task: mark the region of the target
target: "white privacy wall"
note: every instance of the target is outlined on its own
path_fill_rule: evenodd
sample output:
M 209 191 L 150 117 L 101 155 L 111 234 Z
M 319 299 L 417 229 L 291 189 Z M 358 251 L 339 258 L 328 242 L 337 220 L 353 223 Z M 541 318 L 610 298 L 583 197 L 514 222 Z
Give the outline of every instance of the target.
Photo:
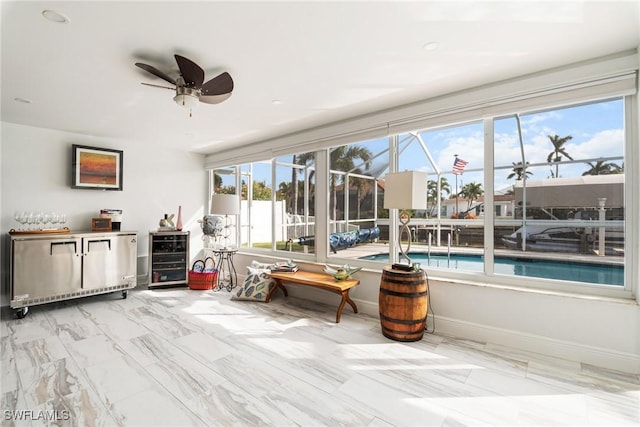
M 200 223 L 196 222 L 202 218 L 208 198 L 208 176 L 203 166 L 204 156 L 183 151 L 171 150 L 135 141 L 107 139 L 26 126 L 2 122 L 0 145 L 1 176 L 0 227 L 2 238 L 1 254 L 2 262 L 2 306 L 8 305 L 8 231 L 18 225 L 13 218 L 15 210 L 46 210 L 66 213 L 68 218 L 67 226 L 73 231 L 90 230 L 92 217 L 97 217 L 101 208 L 123 209 L 122 231 L 138 231 L 138 276 L 143 278 L 147 273 L 148 231 L 157 229 L 159 220 L 166 213 L 177 214 L 178 206 L 182 206 L 184 230 L 191 231 L 191 259 L 195 258 L 202 247 Z M 112 191 L 71 189 L 72 144 L 76 144 L 122 150 L 124 163 L 123 191 Z

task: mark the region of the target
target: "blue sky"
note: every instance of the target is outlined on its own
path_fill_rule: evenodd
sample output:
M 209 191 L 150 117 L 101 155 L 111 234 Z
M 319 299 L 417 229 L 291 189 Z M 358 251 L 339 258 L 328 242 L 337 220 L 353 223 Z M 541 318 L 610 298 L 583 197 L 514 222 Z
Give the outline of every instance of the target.
M 520 115 L 526 160 L 531 164 L 545 163 L 548 155 L 554 148 L 548 136 L 558 134 L 561 138 L 570 135 L 574 137 L 565 144 L 566 150 L 575 160 L 582 159 L 623 156 L 624 149 L 623 130 L 623 104 L 622 99 L 581 106 L 531 114 Z M 452 168 L 455 154 L 469 162 L 463 175 L 459 176 L 459 185 L 470 182 L 483 182 L 483 171 L 473 171 L 483 168 L 484 157 L 483 136 L 483 127 L 481 121 L 439 130 L 424 131 L 420 134 L 440 170 L 448 173 Z M 513 163 L 521 160 L 516 118 L 512 116 L 494 121 L 494 137 L 495 141 L 494 162 L 496 168 L 507 165 L 508 169 L 497 169 L 495 173 L 495 188 L 499 189 L 514 184 L 505 178 L 512 172 Z M 400 169 L 423 169 L 433 172 L 420 148 L 414 143 L 401 156 Z M 589 168 L 585 163 L 567 165 L 559 165 L 559 175 L 563 177 L 579 176 Z M 531 170 L 533 174 L 528 179 L 547 179 L 550 175 L 550 167 L 545 165 Z M 452 185 L 455 179 L 450 173 L 447 178 Z M 615 160 L 614 163 L 621 164 L 622 160 Z
M 619 99 L 573 107 L 520 115 L 526 160 L 532 164 L 545 162 L 553 147 L 548 135 L 573 136 L 565 145 L 567 152 L 576 160 L 603 157 L 622 157 L 624 152 L 623 127 L 623 101 Z M 469 162 L 463 174 L 458 178 L 459 186 L 471 182 L 483 182 L 482 170 L 484 158 L 482 121 L 447 128 L 419 132 L 440 171 L 447 173 L 451 171 L 455 154 Z M 495 190 L 508 187 L 514 181 L 505 179 L 511 172 L 512 163 L 521 161 L 516 119 L 512 116 L 496 120 L 494 125 L 495 151 L 495 167 L 506 166 L 508 169 L 496 169 L 495 176 Z M 425 170 L 431 174 L 434 172 L 419 144 L 412 142 L 400 155 L 400 170 Z M 559 168 L 560 177 L 579 176 L 589 168 L 585 163 L 561 164 Z M 254 163 L 254 173 L 257 180 L 271 184 L 270 164 Z M 375 154 L 388 148 L 388 139 L 384 137 L 362 143 Z M 547 165 L 530 169 L 533 173 L 528 179 L 547 179 L 550 175 L 551 168 Z M 276 184 L 282 181 L 291 181 L 290 169 L 282 167 L 277 170 Z M 382 161 L 386 161 L 386 157 L 382 156 L 373 163 L 372 170 Z M 455 177 L 448 173 L 447 178 L 453 187 Z M 285 156 L 280 159 L 289 162 L 292 156 Z M 619 166 L 623 160 L 613 160 Z M 406 139 L 408 135 L 401 135 L 400 140 Z

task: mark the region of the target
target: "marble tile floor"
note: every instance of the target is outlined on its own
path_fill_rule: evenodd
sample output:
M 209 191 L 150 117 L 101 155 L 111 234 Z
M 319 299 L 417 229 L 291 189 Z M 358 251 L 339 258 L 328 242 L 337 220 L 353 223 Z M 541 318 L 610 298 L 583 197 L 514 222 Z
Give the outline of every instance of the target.
M 271 304 L 231 301 L 228 293 L 175 288 L 160 290 L 133 290 L 125 300 L 117 293 L 33 307 L 26 318 L 17 320 L 11 310 L 3 309 L 1 335 L 2 426 L 70 425 L 75 426 L 462 426 L 640 426 L 640 377 L 480 342 L 456 339 L 436 333 L 409 344 L 383 338 L 377 318 L 344 310 L 341 323 L 335 324 L 335 307 L 277 294 Z

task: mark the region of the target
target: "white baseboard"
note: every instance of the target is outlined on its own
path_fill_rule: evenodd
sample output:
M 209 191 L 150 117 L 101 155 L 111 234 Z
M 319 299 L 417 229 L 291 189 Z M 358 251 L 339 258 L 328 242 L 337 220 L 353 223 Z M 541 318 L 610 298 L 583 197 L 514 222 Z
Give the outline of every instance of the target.
M 640 374 L 640 356 L 633 354 L 566 341 L 559 340 L 547 337 L 506 329 L 493 327 L 476 323 L 459 320 L 436 315 L 435 317 L 436 334 L 444 334 L 459 338 L 473 340 L 502 345 L 509 347 L 560 358 L 577 362 L 590 364 L 605 368 L 636 374 Z M 360 311 L 375 317 L 379 316 L 378 304 L 367 301 L 354 299 Z M 433 323 L 428 320 L 429 328 Z
M 567 341 L 511 330 L 483 325 L 440 316 L 434 316 L 436 321 L 436 332 L 449 335 L 503 345 L 510 347 L 560 358 L 577 362 L 590 364 L 610 369 L 636 374 L 640 374 L 640 356 L 634 354 Z
M 640 374 L 640 355 L 591 346 L 513 330 L 501 328 L 435 315 L 436 329 L 434 333 L 448 335 L 463 339 L 468 339 L 490 343 L 573 361 L 634 374 Z M 305 299 L 328 304 L 335 304 L 340 298 L 334 294 L 319 290 L 306 287 L 289 286 L 289 295 Z M 380 316 L 377 302 L 352 298 L 358 307 L 359 312 L 376 317 Z M 432 320 L 428 319 L 427 323 L 431 328 Z

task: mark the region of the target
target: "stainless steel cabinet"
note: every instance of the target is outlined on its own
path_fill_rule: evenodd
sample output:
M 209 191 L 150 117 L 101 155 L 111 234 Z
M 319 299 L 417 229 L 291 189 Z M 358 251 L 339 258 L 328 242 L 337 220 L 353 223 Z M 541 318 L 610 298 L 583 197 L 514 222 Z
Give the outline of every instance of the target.
M 133 232 L 105 232 L 103 233 L 73 233 L 61 235 L 35 235 L 24 234 L 11 236 L 11 258 L 10 269 L 11 299 L 10 306 L 18 311 L 19 318 L 25 316 L 29 306 L 102 293 L 121 291 L 123 297 L 127 297 L 127 290 L 136 287 L 137 263 L 137 234 Z
M 83 239 L 83 276 L 82 285 L 83 289 L 94 289 L 106 286 L 116 286 L 125 285 L 136 278 L 137 254 L 137 239 L 127 235 L 88 237 Z
M 81 288 L 82 259 L 80 255 L 82 242 L 80 238 L 71 238 L 67 239 L 12 239 L 12 302 L 36 299 L 41 299 L 55 295 L 65 294 Z

